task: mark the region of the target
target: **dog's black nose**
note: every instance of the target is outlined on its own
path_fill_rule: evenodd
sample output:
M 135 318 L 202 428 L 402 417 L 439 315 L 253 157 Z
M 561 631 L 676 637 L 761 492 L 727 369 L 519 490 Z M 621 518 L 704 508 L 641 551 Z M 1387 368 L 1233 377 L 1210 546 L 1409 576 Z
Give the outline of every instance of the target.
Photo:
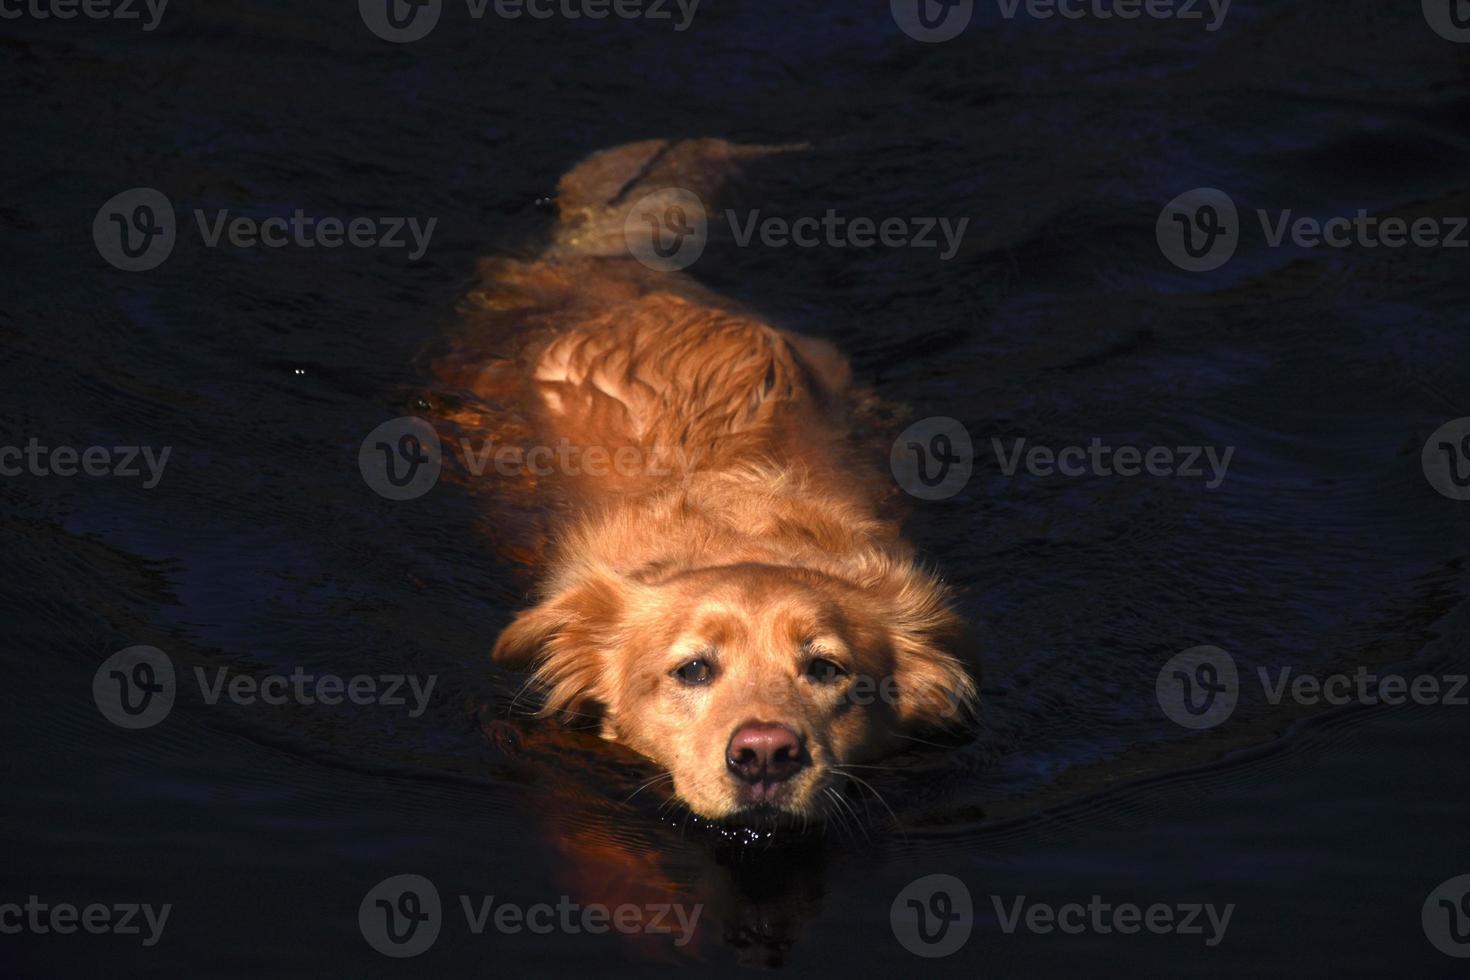
M 730 740 L 727 750 L 727 764 L 731 771 L 741 779 L 749 783 L 768 783 L 784 781 L 797 773 L 804 765 L 801 740 L 793 730 L 781 724 L 764 722 L 750 722 L 739 727 Z

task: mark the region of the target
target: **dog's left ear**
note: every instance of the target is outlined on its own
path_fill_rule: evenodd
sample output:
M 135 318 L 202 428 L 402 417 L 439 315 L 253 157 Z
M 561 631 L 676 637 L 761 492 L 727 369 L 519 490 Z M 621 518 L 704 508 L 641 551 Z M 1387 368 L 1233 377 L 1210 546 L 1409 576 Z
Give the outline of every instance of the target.
M 973 723 L 978 710 L 978 688 L 971 670 L 957 658 L 927 641 L 910 640 L 895 641 L 895 676 L 898 693 L 898 712 L 900 723 L 906 727 L 951 729 L 964 728 Z
M 505 629 L 496 642 L 492 656 L 495 662 L 512 669 L 533 671 L 533 684 L 547 694 L 543 713 L 549 714 L 561 711 L 580 712 L 587 703 L 605 700 L 601 687 L 609 673 L 607 665 L 622 614 L 623 598 L 616 579 L 596 573 L 568 586 L 536 606 L 519 614 Z
M 950 652 L 960 646 L 966 633 L 962 620 L 950 608 L 948 591 L 941 583 L 921 571 L 908 567 L 895 583 L 887 626 L 894 657 L 893 671 L 898 695 L 897 713 L 901 726 L 917 728 L 964 728 L 973 723 L 978 709 L 977 669 L 973 670 Z

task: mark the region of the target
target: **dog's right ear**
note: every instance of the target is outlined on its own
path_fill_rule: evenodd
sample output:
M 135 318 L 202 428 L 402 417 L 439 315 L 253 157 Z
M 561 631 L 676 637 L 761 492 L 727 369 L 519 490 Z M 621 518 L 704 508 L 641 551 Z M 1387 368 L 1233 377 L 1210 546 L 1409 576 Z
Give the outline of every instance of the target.
M 495 662 L 509 668 L 533 671 L 532 684 L 547 695 L 543 713 L 550 714 L 560 711 L 582 712 L 589 702 L 605 703 L 608 692 L 604 691 L 623 615 L 625 587 L 612 575 L 595 574 L 563 589 L 539 605 L 519 614 L 498 638 L 492 655 Z
M 542 604 L 520 613 L 501 633 L 493 649 L 492 658 L 495 662 L 510 669 L 523 671 L 531 668 L 559 633 L 571 625 L 571 617 L 553 601 Z

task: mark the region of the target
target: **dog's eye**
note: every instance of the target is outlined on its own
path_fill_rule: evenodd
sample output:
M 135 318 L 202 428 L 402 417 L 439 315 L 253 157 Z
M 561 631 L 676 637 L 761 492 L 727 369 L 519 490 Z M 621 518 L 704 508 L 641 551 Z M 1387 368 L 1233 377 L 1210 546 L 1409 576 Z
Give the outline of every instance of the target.
M 846 675 L 847 671 L 837 664 L 827 659 L 818 657 L 812 659 L 807 663 L 805 672 L 807 677 L 815 682 L 824 684 L 831 683 Z
M 693 686 L 707 683 L 713 678 L 714 670 L 709 660 L 698 658 L 690 661 L 672 672 L 675 677 L 684 684 Z

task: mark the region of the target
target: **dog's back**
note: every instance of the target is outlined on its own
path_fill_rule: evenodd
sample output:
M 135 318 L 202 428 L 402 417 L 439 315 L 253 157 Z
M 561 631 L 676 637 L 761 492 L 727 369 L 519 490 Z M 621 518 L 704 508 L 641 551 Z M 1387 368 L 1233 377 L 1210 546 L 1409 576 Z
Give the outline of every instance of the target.
M 794 148 L 737 146 L 718 139 L 644 141 L 598 152 L 564 176 L 557 187 L 558 219 L 545 252 L 530 262 L 496 262 L 482 294 L 490 305 L 533 311 L 525 318 L 536 325 L 518 362 L 534 383 L 531 412 L 536 439 L 574 446 L 579 456 L 610 461 L 594 475 L 579 465 L 564 483 L 582 496 L 658 488 L 662 478 L 774 459 L 803 460 L 813 475 L 842 456 L 850 397 L 848 364 L 831 344 L 779 329 L 702 287 L 688 274 L 650 269 L 631 256 L 625 231 L 639 208 L 658 208 L 667 192 L 691 193 L 711 209 L 731 183 L 740 179 L 742 163 Z

